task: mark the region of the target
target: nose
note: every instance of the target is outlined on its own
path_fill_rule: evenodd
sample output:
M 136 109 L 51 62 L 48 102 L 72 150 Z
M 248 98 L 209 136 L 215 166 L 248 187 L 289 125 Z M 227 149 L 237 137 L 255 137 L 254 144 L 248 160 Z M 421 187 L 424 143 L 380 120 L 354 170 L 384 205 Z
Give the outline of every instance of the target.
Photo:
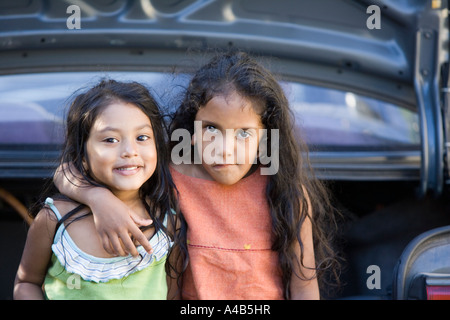
M 134 141 L 124 140 L 123 143 L 121 153 L 121 157 L 126 158 L 134 157 L 138 155 L 138 150 L 137 145 Z
M 227 129 L 225 134 L 222 139 L 222 147 L 219 154 L 221 155 L 225 163 L 232 163 L 233 159 L 234 151 L 235 147 L 235 143 L 234 130 L 230 129 Z

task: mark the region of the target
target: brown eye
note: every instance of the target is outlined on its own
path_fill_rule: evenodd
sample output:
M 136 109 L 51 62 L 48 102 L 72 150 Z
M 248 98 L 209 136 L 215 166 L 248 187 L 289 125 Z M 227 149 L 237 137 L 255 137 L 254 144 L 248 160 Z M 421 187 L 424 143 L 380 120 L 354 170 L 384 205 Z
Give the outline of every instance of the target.
M 118 141 L 117 139 L 113 138 L 105 138 L 107 139 L 103 139 L 102 141 L 108 143 L 117 143 Z
M 137 137 L 137 140 L 140 141 L 145 141 L 150 139 L 150 137 L 146 135 L 141 135 Z

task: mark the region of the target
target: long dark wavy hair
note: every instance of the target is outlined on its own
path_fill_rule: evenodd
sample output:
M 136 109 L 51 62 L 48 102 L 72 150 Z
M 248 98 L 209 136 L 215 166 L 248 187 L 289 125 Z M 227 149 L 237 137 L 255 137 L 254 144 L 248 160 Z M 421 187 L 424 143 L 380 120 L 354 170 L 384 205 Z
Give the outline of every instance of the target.
M 321 289 L 327 292 L 329 285 L 338 283 L 340 260 L 333 244 L 333 231 L 336 227 L 335 213 L 325 186 L 314 177 L 308 158 L 307 145 L 295 135 L 294 118 L 290 110 L 288 101 L 275 76 L 248 54 L 240 51 L 218 53 L 206 64 L 196 72 L 190 82 L 180 106 L 174 115 L 170 128 L 171 132 L 179 128 L 188 129 L 192 136 L 194 132 L 194 121 L 198 110 L 204 106 L 215 96 L 228 94 L 234 90 L 243 97 L 261 103 L 263 111 L 255 110 L 261 117 L 262 123 L 267 131 L 267 145 L 271 146 L 271 129 L 279 129 L 279 168 L 277 173 L 269 176 L 266 194 L 270 209 L 273 239 L 272 249 L 278 252 L 285 298 L 290 299 L 290 283 L 295 267 L 295 263 L 303 265 L 303 245 L 300 235 L 300 231 L 305 219 L 310 218 L 312 222 L 316 264 L 315 274 L 318 278 Z M 294 245 L 297 241 L 300 245 L 301 251 L 300 261 L 295 259 Z M 305 278 L 304 274 L 296 274 L 301 278 Z M 312 211 L 312 217 L 307 213 Z
M 88 185 L 107 188 L 92 178 L 88 170 L 83 164 L 83 160 L 88 158 L 86 146 L 91 129 L 100 113 L 109 105 L 115 102 L 129 103 L 137 107 L 150 119 L 153 131 L 157 153 L 157 164 L 154 173 L 141 187 L 139 191 L 140 197 L 151 219 L 156 232 L 161 229 L 173 240 L 175 238 L 176 220 L 180 215 L 168 214 L 173 210 L 178 211 L 176 190 L 169 169 L 169 156 L 167 140 L 167 131 L 158 104 L 145 86 L 136 82 L 121 82 L 110 79 L 104 79 L 83 93 L 78 91 L 69 108 L 66 119 L 65 138 L 59 160 L 57 165 L 70 164 L 72 166 L 61 166 L 68 180 L 80 187 Z M 37 202 L 30 210 L 31 215 L 35 216 L 43 206 L 43 201 L 48 196 L 52 196 L 56 189 L 51 179 Z M 81 175 L 78 181 L 74 181 L 76 171 Z M 163 220 L 167 216 L 168 228 L 164 227 Z M 64 199 L 64 196 L 56 194 L 57 198 Z M 70 214 L 65 214 L 64 219 L 70 218 Z

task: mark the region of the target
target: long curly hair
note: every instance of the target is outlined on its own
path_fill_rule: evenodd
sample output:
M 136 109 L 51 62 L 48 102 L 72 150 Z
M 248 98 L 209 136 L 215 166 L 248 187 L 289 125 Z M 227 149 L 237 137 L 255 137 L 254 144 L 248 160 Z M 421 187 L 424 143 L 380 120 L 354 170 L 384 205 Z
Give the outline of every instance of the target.
M 300 231 L 305 219 L 310 218 L 312 223 L 316 263 L 315 274 L 318 278 L 321 290 L 339 282 L 339 271 L 340 259 L 333 245 L 336 227 L 335 210 L 332 205 L 326 188 L 314 175 L 308 157 L 307 145 L 295 135 L 294 119 L 284 92 L 273 74 L 249 54 L 238 51 L 217 54 L 194 74 L 185 93 L 184 98 L 173 117 L 170 128 L 171 132 L 180 128 L 188 130 L 192 135 L 194 131 L 194 122 L 197 111 L 208 103 L 216 95 L 226 95 L 235 91 L 243 97 L 261 103 L 263 111 L 255 110 L 261 117 L 262 123 L 267 131 L 267 145 L 271 145 L 271 129 L 278 129 L 279 139 L 279 167 L 276 174 L 269 175 L 269 181 L 266 190 L 266 194 L 270 209 L 273 239 L 272 249 L 278 252 L 285 298 L 289 299 L 291 278 L 296 269 L 295 263 L 303 265 L 303 245 L 300 235 Z M 297 260 L 294 249 L 297 241 L 301 247 L 301 256 Z M 298 277 L 305 279 L 304 274 L 297 274 Z M 308 212 L 313 213 L 311 218 Z

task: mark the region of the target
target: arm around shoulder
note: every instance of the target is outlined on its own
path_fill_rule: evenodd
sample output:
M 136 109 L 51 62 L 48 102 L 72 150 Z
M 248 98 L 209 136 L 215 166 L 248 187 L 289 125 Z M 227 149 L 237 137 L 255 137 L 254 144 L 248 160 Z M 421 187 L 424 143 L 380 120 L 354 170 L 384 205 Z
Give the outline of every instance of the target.
M 151 247 L 148 240 L 136 225 L 148 225 L 152 221 L 138 219 L 123 202 L 118 199 L 111 191 L 105 188 L 84 184 L 79 172 L 69 164 L 63 163 L 56 171 L 53 178 L 55 184 L 61 193 L 73 199 L 90 207 L 94 217 L 94 221 L 96 229 L 101 239 L 104 249 L 111 254 L 117 254 L 123 256 L 130 254 L 137 257 L 138 253 L 129 235 L 130 233 L 147 251 L 151 251 Z M 76 181 L 79 183 L 73 183 L 70 181 Z

